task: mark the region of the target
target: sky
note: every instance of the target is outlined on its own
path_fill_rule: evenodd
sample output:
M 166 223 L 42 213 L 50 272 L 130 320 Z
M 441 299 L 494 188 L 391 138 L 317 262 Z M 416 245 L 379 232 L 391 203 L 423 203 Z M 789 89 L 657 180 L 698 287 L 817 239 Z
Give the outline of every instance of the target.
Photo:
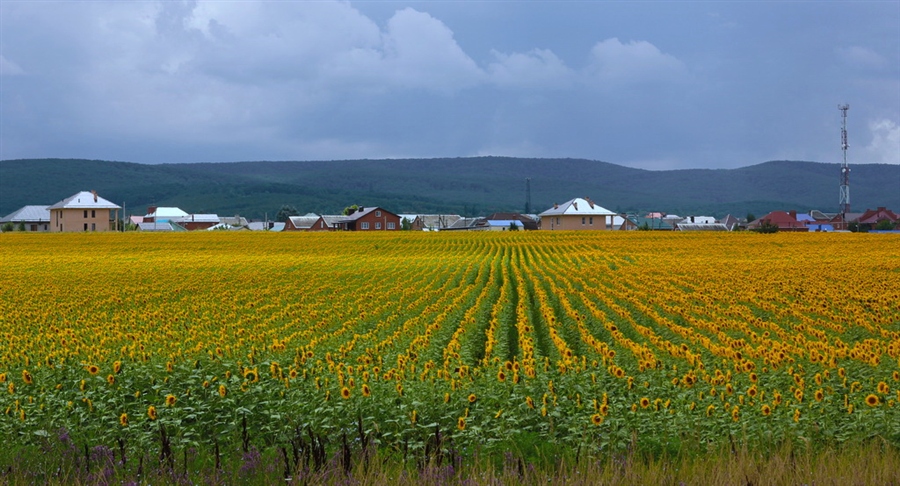
M 841 163 L 841 104 L 848 104 L 848 162 L 900 164 L 900 1 L 392 1 L 4 1 L 0 2 L 0 160 L 24 158 L 80 158 L 156 163 L 501 156 L 592 159 L 643 169 L 737 168 L 776 159 Z

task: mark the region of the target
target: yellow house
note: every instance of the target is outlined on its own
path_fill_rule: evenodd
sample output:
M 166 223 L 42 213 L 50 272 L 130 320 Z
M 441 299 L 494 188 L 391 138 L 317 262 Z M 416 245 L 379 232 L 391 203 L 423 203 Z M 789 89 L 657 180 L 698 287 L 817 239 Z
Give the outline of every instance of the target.
M 120 207 L 98 196 L 95 191 L 82 191 L 49 207 L 50 215 L 50 232 L 57 232 L 110 231 L 113 219 L 112 210 L 116 210 L 115 219 L 118 219 L 118 211 Z
M 545 230 L 608 230 L 613 229 L 613 219 L 617 214 L 596 204 L 588 198 L 576 198 L 562 204 L 558 204 L 540 214 L 540 229 Z

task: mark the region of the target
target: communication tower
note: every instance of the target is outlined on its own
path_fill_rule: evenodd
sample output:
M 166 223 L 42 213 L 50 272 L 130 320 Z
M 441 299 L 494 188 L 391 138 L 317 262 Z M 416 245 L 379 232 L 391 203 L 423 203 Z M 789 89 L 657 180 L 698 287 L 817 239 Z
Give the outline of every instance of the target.
M 841 168 L 839 211 L 845 217 L 850 211 L 850 200 L 849 177 L 850 170 L 848 164 L 847 156 L 848 144 L 848 139 L 846 126 L 847 118 L 847 112 L 849 109 L 849 104 L 844 104 L 838 106 L 842 113 L 842 125 L 841 134 L 843 158 Z

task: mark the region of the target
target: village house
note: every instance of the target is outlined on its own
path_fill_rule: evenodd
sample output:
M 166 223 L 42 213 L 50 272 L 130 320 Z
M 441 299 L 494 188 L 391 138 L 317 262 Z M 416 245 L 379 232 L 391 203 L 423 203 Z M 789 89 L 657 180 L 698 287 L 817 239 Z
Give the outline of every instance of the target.
M 147 212 L 147 213 L 143 218 L 143 223 L 166 223 L 189 216 L 188 213 L 176 207 L 165 207 L 149 206 Z
M 416 231 L 438 231 L 449 228 L 463 217 L 456 214 L 420 214 L 418 215 L 403 215 L 410 223 L 410 229 Z
M 98 196 L 95 191 L 81 191 L 48 207 L 51 221 L 50 232 L 107 231 L 113 229 L 113 222 L 118 219 L 118 211 L 121 207 Z
M 529 230 L 538 230 L 538 221 L 531 217 L 519 213 L 511 212 L 507 212 L 505 213 L 494 213 L 485 218 L 489 221 L 507 221 L 507 228 L 509 225 L 508 221 L 513 220 L 518 221 L 521 225 L 520 229 Z
M 184 217 L 170 219 L 170 222 L 176 224 L 189 231 L 202 230 L 212 227 L 220 223 L 220 219 L 217 214 L 191 214 Z
M 617 214 L 596 204 L 588 198 L 576 198 L 562 204 L 554 205 L 554 207 L 540 213 L 540 229 L 545 230 L 606 230 L 613 229 L 613 219 Z
M 868 229 L 873 229 L 880 223 L 884 221 L 888 221 L 896 228 L 899 223 L 900 225 L 900 216 L 885 207 L 879 207 L 874 210 L 868 209 L 860 215 L 856 222 L 861 228 Z
M 283 231 L 310 231 L 310 230 L 316 222 L 320 220 L 320 216 L 314 213 L 308 213 L 302 216 L 290 216 L 285 222 Z
M 21 208 L 0 219 L 0 226 L 11 225 L 16 230 L 21 229 L 25 231 L 36 232 L 50 232 L 50 215 L 49 206 L 35 205 L 29 205 Z
M 810 231 L 805 223 L 798 220 L 796 211 L 773 211 L 748 224 L 748 229 L 761 229 L 765 224 L 777 226 L 778 231 L 805 232 Z
M 335 229 L 347 231 L 391 231 L 400 230 L 400 217 L 396 214 L 378 207 L 359 207 L 356 211 L 342 218 L 335 223 Z

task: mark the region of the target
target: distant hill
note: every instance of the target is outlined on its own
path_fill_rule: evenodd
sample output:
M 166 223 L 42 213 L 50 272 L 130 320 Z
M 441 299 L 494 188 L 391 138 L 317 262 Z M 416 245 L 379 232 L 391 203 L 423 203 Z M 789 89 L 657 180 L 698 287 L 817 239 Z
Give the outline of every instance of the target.
M 28 204 L 52 204 L 81 190 L 95 190 L 103 197 L 125 207 L 128 214 L 144 214 L 149 205 L 176 206 L 188 212 L 246 216 L 252 218 L 273 217 L 282 205 L 292 205 L 302 212 L 335 213 L 352 204 L 379 205 L 397 213 L 456 213 L 466 215 L 482 215 L 502 211 L 525 211 L 527 177 L 531 180 L 532 212 L 537 213 L 574 197 L 589 197 L 602 206 L 618 212 L 662 211 L 681 215 L 744 216 L 750 211 L 758 216 L 776 209 L 838 211 L 839 165 L 810 162 L 774 161 L 737 169 L 646 171 L 593 160 L 475 157 L 470 158 L 214 163 L 145 165 L 133 163 L 74 159 L 33 159 L 0 161 L 0 217 Z M 851 205 L 854 212 L 883 205 L 900 211 L 900 166 L 874 164 L 851 167 Z

